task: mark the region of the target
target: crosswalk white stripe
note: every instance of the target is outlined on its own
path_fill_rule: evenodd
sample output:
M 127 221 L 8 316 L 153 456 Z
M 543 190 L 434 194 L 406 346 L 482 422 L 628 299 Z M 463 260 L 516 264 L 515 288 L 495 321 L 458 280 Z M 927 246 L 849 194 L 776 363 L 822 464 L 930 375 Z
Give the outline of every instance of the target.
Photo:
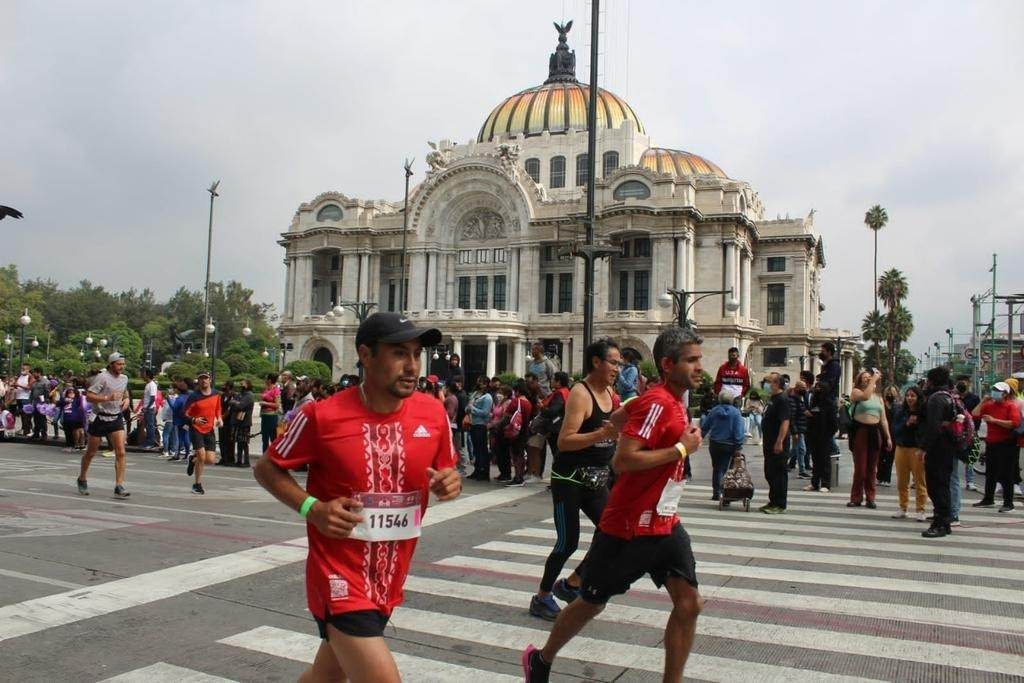
M 681 521 L 686 529 L 713 527 L 752 529 L 791 532 L 796 534 L 825 533 L 832 537 L 873 537 L 871 543 L 877 543 L 879 548 L 892 538 L 918 542 L 921 547 L 940 544 L 945 546 L 945 554 L 959 550 L 967 553 L 970 549 L 963 546 L 977 547 L 1002 559 L 1024 562 L 1024 553 L 1017 553 L 1001 548 L 997 550 L 989 546 L 1002 546 L 1006 544 L 1001 538 L 984 538 L 970 535 L 970 531 L 958 531 L 944 539 L 924 541 L 919 535 L 926 527 L 907 522 L 900 528 L 889 530 L 856 529 L 852 527 L 832 526 L 810 523 L 790 523 L 781 519 L 790 519 L 775 516 L 757 515 L 753 519 L 743 516 L 714 513 L 706 514 L 683 513 Z M 581 519 L 581 529 L 593 529 L 594 525 Z M 782 542 L 793 542 L 788 533 L 784 536 L 773 539 Z M 815 537 L 804 537 L 809 542 L 814 542 Z M 900 530 L 906 536 L 891 533 Z M 862 540 L 859 545 L 864 546 L 867 542 Z M 544 523 L 554 523 L 548 518 Z
M 826 585 L 889 591 L 897 591 L 961 597 L 967 590 L 972 598 L 977 599 L 1017 603 L 1021 596 L 1021 589 L 1005 589 L 974 585 L 966 589 L 962 582 L 948 583 L 941 579 L 933 579 L 927 581 L 793 569 L 783 569 L 742 564 L 733 564 L 701 560 L 698 566 L 700 575 L 759 579 L 816 585 Z M 498 541 L 491 541 L 474 547 L 479 550 L 527 555 L 537 557 L 547 557 L 552 550 L 546 546 Z M 584 559 L 585 550 L 576 550 L 571 559 L 578 561 Z M 944 579 L 958 582 L 958 576 L 948 575 Z
M 441 617 L 435 613 L 408 608 L 399 608 L 393 613 L 391 622 L 400 630 L 404 629 L 444 637 L 471 641 L 475 643 L 518 650 L 530 643 L 541 644 L 547 639 L 547 631 L 446 614 Z M 695 679 L 716 680 L 741 680 L 786 683 L 816 683 L 865 681 L 863 676 L 854 677 L 692 653 L 687 662 L 686 675 Z M 559 652 L 559 658 L 661 673 L 663 669 L 664 650 L 660 647 L 651 647 L 605 640 L 582 636 L 577 636 Z
M 127 672 L 120 675 L 105 679 L 99 683 L 235 683 L 233 680 L 162 662 Z
M 219 643 L 305 663 L 312 663 L 322 640 L 316 636 L 268 626 L 263 626 L 217 641 Z M 400 653 L 392 653 L 404 681 L 459 681 L 474 682 L 484 680 L 499 683 L 519 683 L 521 678 L 482 669 L 473 668 Z
M 12 570 L 0 569 L 0 576 L 5 576 L 14 579 L 44 584 L 59 587 L 73 589 L 83 588 L 83 584 L 79 584 L 45 577 L 37 575 L 23 573 Z
M 1020 656 L 975 648 L 906 640 L 824 629 L 773 625 L 768 630 L 762 623 L 709 616 L 705 614 L 698 619 L 697 634 L 751 642 L 790 646 L 827 652 L 888 658 L 1015 675 L 1021 672 Z M 533 594 L 499 587 L 415 576 L 409 576 L 405 587 L 405 591 L 447 598 L 466 600 L 502 606 L 527 606 Z M 619 624 L 640 625 L 660 629 L 664 627 L 670 611 L 610 603 L 595 619 Z
M 798 534 L 772 535 L 754 531 L 735 531 L 713 528 L 705 529 L 695 525 L 683 524 L 692 540 L 704 540 L 710 543 L 717 543 L 724 539 L 751 542 L 758 545 L 750 550 L 751 554 L 755 553 L 761 544 L 769 544 L 782 543 L 819 548 L 849 549 L 863 551 L 869 546 L 873 550 L 896 552 L 909 556 L 918 556 L 926 558 L 939 557 L 948 557 L 964 550 L 939 543 L 923 544 L 892 542 L 883 537 L 869 543 L 862 540 L 805 536 Z M 551 539 L 557 538 L 552 529 L 525 528 L 512 530 L 506 535 Z M 997 554 L 1002 559 L 1014 559 L 1002 550 Z M 886 558 L 876 558 L 879 564 L 886 562 Z
M 735 601 L 794 610 L 907 621 L 946 626 L 956 622 L 957 611 L 888 602 L 875 602 L 850 599 L 775 592 L 764 590 L 744 589 L 725 586 L 702 585 L 700 589 L 703 597 L 713 599 L 717 597 Z M 465 556 L 454 556 L 440 560 L 435 563 L 442 566 L 498 572 L 513 576 L 540 579 L 544 567 L 537 565 Z M 999 631 L 1019 635 L 1024 634 L 1024 618 L 1020 618 L 970 613 L 971 626 L 959 626 L 973 630 Z M 632 586 L 631 591 L 652 594 L 664 593 L 639 581 Z

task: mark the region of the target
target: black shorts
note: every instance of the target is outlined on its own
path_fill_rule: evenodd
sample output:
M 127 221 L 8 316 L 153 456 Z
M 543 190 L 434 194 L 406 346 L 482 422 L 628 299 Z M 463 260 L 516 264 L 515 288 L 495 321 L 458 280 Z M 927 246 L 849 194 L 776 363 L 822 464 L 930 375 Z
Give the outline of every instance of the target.
M 125 431 L 125 425 L 123 416 L 119 415 L 118 417 L 112 420 L 104 420 L 98 416 L 89 423 L 89 436 L 98 438 L 107 436 L 118 431 Z
M 328 614 L 325 620 L 315 618 L 321 638 L 326 640 L 328 636 L 327 625 L 330 624 L 344 634 L 355 637 L 383 637 L 384 630 L 389 621 L 389 617 L 376 610 L 358 610 L 335 615 Z
M 213 453 L 216 449 L 216 439 L 215 430 L 205 433 L 201 433 L 194 428 L 190 428 L 190 438 L 192 449 L 203 449 Z
M 587 556 L 587 571 L 583 577 L 580 597 L 591 604 L 604 604 L 613 596 L 626 593 L 632 584 L 644 574 L 649 574 L 657 587 L 662 587 L 670 576 L 682 578 L 696 588 L 698 584 L 690 539 L 681 524 L 677 523 L 673 528 L 671 534 L 663 536 L 639 536 L 627 540 L 596 531 Z

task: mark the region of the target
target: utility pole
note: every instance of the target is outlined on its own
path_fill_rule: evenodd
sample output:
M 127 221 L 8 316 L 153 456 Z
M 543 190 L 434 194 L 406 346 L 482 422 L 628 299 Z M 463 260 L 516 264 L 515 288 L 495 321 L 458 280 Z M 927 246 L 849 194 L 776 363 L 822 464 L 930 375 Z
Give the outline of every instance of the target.
M 588 141 L 587 211 L 585 224 L 586 236 L 584 292 L 584 318 L 583 345 L 585 349 L 591 343 L 593 336 L 594 314 L 594 292 L 595 200 L 596 148 L 597 124 L 596 120 L 598 89 L 598 80 L 599 0 L 591 0 L 591 29 L 590 72 L 588 114 Z
M 209 319 L 209 293 L 212 239 L 212 220 L 214 200 L 219 195 L 217 190 L 220 180 L 213 182 L 207 190 L 210 194 L 210 207 L 209 212 L 208 235 L 204 297 L 204 326 Z M 207 352 L 207 334 L 204 327 L 203 351 Z
M 991 319 L 991 347 L 992 353 L 989 377 L 989 385 L 995 382 L 997 360 L 996 341 L 996 306 L 997 284 L 997 255 L 993 252 L 992 259 L 992 266 L 991 270 L 993 277 L 992 290 Z
M 397 303 L 399 311 L 405 312 L 407 295 L 406 288 L 407 276 L 406 272 L 407 252 L 408 208 L 409 187 L 410 179 L 413 173 L 412 168 L 413 160 L 406 159 L 404 164 L 405 180 L 405 187 L 403 217 L 402 250 L 401 253 L 401 273 L 399 281 L 399 298 Z M 366 292 L 361 294 L 365 296 Z

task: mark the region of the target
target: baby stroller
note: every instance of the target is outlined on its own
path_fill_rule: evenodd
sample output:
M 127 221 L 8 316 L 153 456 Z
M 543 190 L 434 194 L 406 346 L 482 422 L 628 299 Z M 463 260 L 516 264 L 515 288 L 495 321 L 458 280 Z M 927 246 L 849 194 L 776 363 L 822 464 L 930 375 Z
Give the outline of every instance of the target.
M 754 489 L 751 477 L 745 465 L 745 459 L 742 452 L 737 451 L 734 455 L 731 465 L 723 477 L 721 496 L 719 502 L 719 510 L 723 509 L 734 501 L 742 501 L 745 511 L 749 512 L 751 500 L 754 493 Z

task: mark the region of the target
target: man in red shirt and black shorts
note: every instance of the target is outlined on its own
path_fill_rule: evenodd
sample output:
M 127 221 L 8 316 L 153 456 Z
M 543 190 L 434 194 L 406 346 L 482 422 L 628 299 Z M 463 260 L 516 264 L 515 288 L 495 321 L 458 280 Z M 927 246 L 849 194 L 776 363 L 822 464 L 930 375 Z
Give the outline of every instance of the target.
M 673 600 L 673 609 L 668 618 L 664 638 L 666 654 L 663 681 L 679 681 L 693 643 L 698 615 L 702 607 L 691 544 L 676 512 L 684 481 L 684 460 L 702 445 L 700 428 L 689 424 L 683 399 L 684 391 L 698 389 L 701 383 L 701 340 L 691 329 L 671 328 L 659 334 L 652 351 L 661 376 L 661 384 L 652 387 L 611 416 L 614 421 L 623 422 L 612 465 L 618 476 L 588 552 L 588 566 L 582 582 L 580 597 L 561 611 L 543 649 L 528 646 L 522 657 L 527 683 L 547 682 L 554 657 L 589 621 L 601 612 L 610 597 L 626 593 L 632 584 L 647 572 L 658 587 L 664 586 Z
M 355 682 L 398 683 L 401 675 L 382 635 L 393 609 L 403 601 L 402 592 L 431 490 L 440 501 L 454 499 L 461 490 L 449 424 L 443 405 L 430 395 L 416 392 L 422 347 L 440 344 L 441 334 L 437 329 L 420 329 L 395 313 L 376 313 L 360 324 L 355 340 L 360 363 L 364 369 L 364 383 L 303 407 L 256 465 L 255 477 L 267 490 L 306 519 L 309 545 L 306 573 L 307 601 L 323 639 L 312 666 L 299 681 L 346 680 Z M 307 493 L 287 472 L 308 465 Z

